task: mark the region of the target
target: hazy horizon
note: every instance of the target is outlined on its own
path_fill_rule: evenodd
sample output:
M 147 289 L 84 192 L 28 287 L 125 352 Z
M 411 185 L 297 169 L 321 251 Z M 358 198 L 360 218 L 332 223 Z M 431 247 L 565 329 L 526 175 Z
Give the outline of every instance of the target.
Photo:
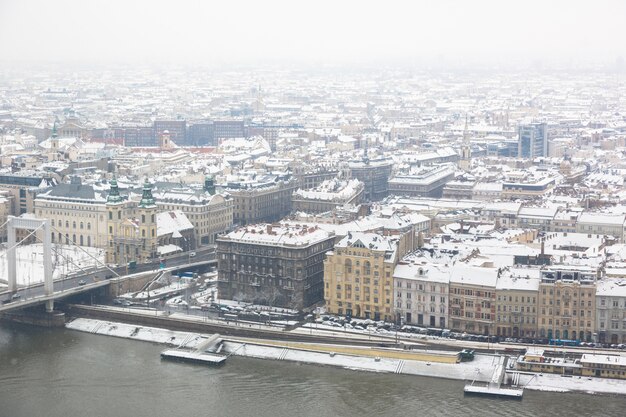
M 7 66 L 35 63 L 50 63 L 87 66 L 102 65 L 202 65 L 215 66 L 272 64 L 277 65 L 326 65 L 353 66 L 377 64 L 400 64 L 450 66 L 478 66 L 493 65 L 505 67 L 526 66 L 530 64 L 553 66 L 610 66 L 622 61 L 626 54 L 626 26 L 620 21 L 626 14 L 626 2 L 608 0 L 589 2 L 543 2 L 453 1 L 392 2 L 322 1 L 305 3 L 282 1 L 258 2 L 237 0 L 217 4 L 199 1 L 88 1 L 65 0 L 53 1 L 32 0 L 18 1 L 0 0 L 0 62 Z

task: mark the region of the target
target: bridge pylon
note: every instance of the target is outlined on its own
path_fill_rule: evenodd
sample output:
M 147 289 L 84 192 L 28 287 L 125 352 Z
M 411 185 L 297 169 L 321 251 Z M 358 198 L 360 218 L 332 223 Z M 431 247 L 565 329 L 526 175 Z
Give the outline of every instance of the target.
M 53 283 L 52 254 L 52 247 L 50 225 L 49 220 L 45 219 L 16 217 L 14 216 L 8 216 L 7 231 L 7 238 L 8 249 L 7 253 L 8 267 L 8 288 L 10 292 L 15 292 L 17 289 L 16 230 L 21 229 L 33 231 L 39 229 L 43 229 L 43 255 L 44 277 L 44 289 L 46 297 L 54 293 Z M 46 311 L 53 311 L 53 300 L 46 301 Z

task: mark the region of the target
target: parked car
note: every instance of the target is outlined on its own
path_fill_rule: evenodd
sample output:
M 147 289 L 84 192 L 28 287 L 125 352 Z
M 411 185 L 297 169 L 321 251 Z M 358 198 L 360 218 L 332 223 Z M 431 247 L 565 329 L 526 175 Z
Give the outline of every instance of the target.
M 86 281 L 84 280 L 79 280 L 78 283 L 79 287 L 80 286 L 86 285 Z

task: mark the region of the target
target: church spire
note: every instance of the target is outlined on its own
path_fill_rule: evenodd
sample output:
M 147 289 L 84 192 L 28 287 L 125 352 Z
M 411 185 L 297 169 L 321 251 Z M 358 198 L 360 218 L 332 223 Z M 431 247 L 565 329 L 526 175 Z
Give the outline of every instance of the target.
M 107 197 L 107 203 L 116 204 L 114 203 L 119 203 L 123 201 L 123 199 L 119 192 L 119 188 L 116 179 L 115 175 L 114 175 L 110 183 L 110 189 L 109 193 Z
M 468 120 L 468 115 L 466 112 L 465 124 L 463 134 L 463 140 L 464 144 L 469 144 L 469 139 Z
M 461 148 L 461 157 L 459 163 L 460 168 L 465 171 L 469 171 L 471 166 L 471 148 L 470 137 L 468 127 L 468 115 L 466 113 L 465 125 L 463 135 L 463 142 Z
M 51 136 L 54 140 L 55 139 L 58 137 L 57 128 L 57 122 L 55 119 L 53 126 Z
M 139 207 L 143 208 L 154 207 L 155 205 L 155 201 L 152 195 L 151 188 L 152 190 L 152 185 L 149 183 L 147 178 L 146 177 L 143 187 L 143 191 L 141 200 L 139 204 Z

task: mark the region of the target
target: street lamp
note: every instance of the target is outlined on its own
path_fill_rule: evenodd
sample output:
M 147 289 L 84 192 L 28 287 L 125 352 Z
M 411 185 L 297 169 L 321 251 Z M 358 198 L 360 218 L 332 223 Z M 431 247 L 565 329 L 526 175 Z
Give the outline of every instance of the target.
M 397 307 L 394 309 L 395 317 L 395 321 L 394 319 L 396 327 L 395 337 L 395 341 L 396 347 L 398 344 L 398 333 L 399 325 L 400 319 L 399 321 L 400 313 L 400 309 L 401 308 Z

